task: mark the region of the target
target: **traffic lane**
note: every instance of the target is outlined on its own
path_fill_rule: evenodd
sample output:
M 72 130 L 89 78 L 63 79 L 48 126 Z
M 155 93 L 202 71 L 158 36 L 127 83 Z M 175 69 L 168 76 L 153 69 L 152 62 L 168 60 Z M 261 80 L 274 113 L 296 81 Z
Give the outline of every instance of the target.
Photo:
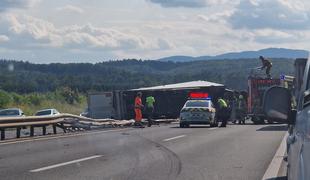
M 172 139 L 178 139 L 178 137 L 182 138 L 186 138 L 188 136 L 193 134 L 194 133 L 201 133 L 199 132 L 207 133 L 207 134 L 219 128 L 215 127 L 212 128 L 208 125 L 194 125 L 189 128 L 181 128 L 180 129 L 179 124 L 171 124 L 166 126 L 161 129 L 157 129 L 156 126 L 155 126 L 151 128 L 146 128 L 145 130 L 139 131 L 135 131 L 131 133 L 133 135 L 140 136 L 156 142 L 160 143 L 167 140 L 170 141 L 171 137 Z
M 264 174 L 286 131 L 286 125 L 229 125 L 228 128 L 208 128 L 209 132 L 199 126 L 194 126 L 188 129 L 192 132 L 187 136 L 186 134 L 168 138 L 170 140 L 164 139 L 163 138 L 161 143 L 181 157 L 181 161 L 186 163 L 182 163 L 183 167 L 182 169 L 181 177 L 185 179 L 261 179 Z M 154 141 L 161 141 L 153 137 L 152 134 L 141 134 L 141 137 L 144 137 Z M 193 178 L 192 174 L 197 174 Z M 170 127 L 174 129 L 179 127 Z M 184 153 L 185 156 L 183 160 Z
M 113 155 L 109 154 L 101 158 L 86 162 L 80 166 L 75 165 L 73 166 L 66 166 L 60 169 L 54 169 L 50 171 L 45 171 L 28 175 L 33 179 L 40 179 L 50 177 L 46 179 L 111 179 L 133 179 L 137 180 L 148 179 L 176 179 L 181 170 L 181 161 L 179 161 L 176 155 L 168 149 L 161 145 L 147 140 L 140 137 L 134 137 L 127 139 L 128 144 L 123 146 L 123 148 L 118 150 L 118 153 Z
M 103 136 L 101 132 L 100 134 L 93 134 L 93 136 L 89 135 L 73 137 L 56 139 L 41 141 L 36 141 L 14 144 L 0 146 L 1 150 L 0 155 L 0 174 L 6 178 L 4 179 L 20 179 L 17 177 L 28 177 L 29 171 L 30 170 L 46 166 L 51 164 L 55 164 L 72 160 L 77 159 L 83 157 L 88 157 L 94 155 L 106 153 L 110 150 L 106 148 L 105 149 L 100 140 L 101 139 L 109 144 L 113 139 L 109 133 L 107 133 Z M 112 142 L 114 144 L 122 143 L 116 139 Z M 97 136 L 101 136 L 101 138 L 97 138 Z M 112 134 L 116 137 L 118 135 Z
M 85 133 L 86 135 L 77 136 L 65 138 L 61 137 L 58 139 L 44 140 L 36 141 L 5 145 L 1 145 L 0 160 L 0 170 L 1 174 L 6 174 L 7 176 L 17 174 L 22 174 L 26 172 L 31 168 L 33 169 L 46 166 L 50 164 L 56 164 L 60 162 L 68 161 L 81 158 L 82 157 L 87 157 L 92 155 L 105 154 L 112 156 L 127 143 L 132 142 L 128 138 L 133 136 L 133 140 L 139 139 L 138 135 L 143 132 L 159 139 L 163 139 L 163 138 L 177 135 L 180 133 L 180 129 L 170 129 L 170 127 L 176 125 L 170 125 L 166 126 L 156 127 L 141 129 L 125 129 L 118 131 L 118 130 L 110 132 L 95 132 Z M 183 131 L 190 131 L 188 129 Z M 132 144 L 137 143 L 133 141 Z
M 81 174 L 78 176 L 91 178 L 118 179 L 261 179 L 270 162 L 274 153 L 266 151 L 269 157 L 260 152 L 256 152 L 251 149 L 247 149 L 256 154 L 255 158 L 250 160 L 247 156 L 236 156 L 234 150 L 226 157 L 227 143 L 217 145 L 212 142 L 221 140 L 215 138 L 207 134 L 211 133 L 204 128 L 191 128 L 186 130 L 197 129 L 187 136 L 169 141 L 164 141 L 160 138 L 156 140 L 144 137 L 148 135 L 147 131 L 139 131 L 139 134 L 132 134 L 137 142 L 135 143 L 131 142 L 126 151 L 121 153 L 125 155 L 119 159 L 113 159 L 116 161 L 109 161 L 109 158 L 106 163 L 101 165 L 89 163 L 87 169 L 80 169 Z M 248 127 L 238 126 L 232 126 L 228 128 L 218 129 L 212 133 L 218 133 L 228 137 L 234 137 L 240 131 L 244 131 Z M 241 136 L 248 136 L 248 133 L 259 132 L 263 129 L 273 130 L 267 126 L 259 126 L 255 128 L 251 125 L 252 129 Z M 241 166 L 235 164 L 243 160 L 245 168 Z M 215 148 L 211 150 L 205 147 L 201 148 L 201 144 Z M 233 172 L 228 169 L 231 168 L 237 169 L 237 172 Z M 193 136 L 197 136 L 202 139 L 197 141 L 197 137 L 192 138 Z M 199 155 L 202 153 L 207 153 L 205 157 Z M 279 146 L 271 143 L 276 149 Z M 211 164 L 214 169 L 207 167 Z M 269 140 L 265 138 L 256 140 Z M 220 151 L 216 154 L 211 152 Z M 266 163 L 259 163 L 260 160 Z M 74 179 L 76 177 L 72 176 L 70 178 Z M 185 151 L 186 156 L 182 155 Z M 214 156 L 214 159 L 208 158 Z M 231 156 L 234 159 L 230 160 Z M 225 167 L 227 165 L 229 168 Z
M 45 177 L 60 179 L 75 179 L 78 177 L 82 179 L 177 179 L 181 171 L 182 163 L 175 153 L 159 143 L 166 137 L 175 136 L 175 134 L 171 134 L 172 130 L 180 134 L 180 131 L 197 132 L 194 128 L 190 129 L 178 129 L 174 125 L 166 127 L 156 128 L 157 132 L 157 137 L 151 132 L 155 130 L 151 128 L 147 129 L 150 131 L 139 130 L 123 133 L 121 133 L 128 137 L 123 145 L 116 154 L 105 154 L 102 158 L 87 162 L 81 164 L 85 164 L 79 167 L 73 166 L 62 167 L 61 169 L 55 169 L 48 171 L 27 175 L 33 179 L 41 179 Z M 142 137 L 149 134 L 151 137 L 160 140 L 156 142 L 148 138 Z M 200 131 L 207 132 L 208 128 L 200 128 Z
M 179 179 L 261 179 L 269 165 L 286 131 L 286 125 L 275 125 L 271 126 L 261 125 L 256 126 L 252 125 L 236 126 L 228 126 L 228 128 L 220 128 L 207 136 L 203 133 L 196 133 L 183 139 L 183 141 L 172 141 L 168 143 L 165 143 L 165 146 L 177 154 L 183 163 L 182 164 L 182 170 Z
M 79 178 L 84 179 L 96 179 L 104 177 L 105 180 L 110 178 L 117 179 L 174 179 L 178 177 L 183 164 L 178 155 L 161 144 L 163 139 L 169 137 L 182 133 L 189 132 L 189 134 L 196 134 L 205 137 L 211 130 L 207 128 L 198 128 L 180 129 L 173 126 L 161 127 L 157 127 L 145 129 L 138 129 L 128 132 L 119 133 L 127 138 L 118 137 L 114 135 L 117 132 L 112 132 L 113 136 L 105 135 L 106 139 L 114 139 L 114 141 L 105 141 L 106 146 L 101 148 L 109 147 L 104 156 L 96 159 L 69 166 L 67 166 L 33 174 L 27 173 L 23 176 L 32 179 L 75 179 Z M 71 154 L 78 154 L 71 158 L 64 157 L 59 154 L 56 158 L 60 156 L 61 160 L 56 162 L 65 162 L 83 157 L 88 157 L 92 154 L 101 154 L 97 151 L 89 153 L 91 151 L 83 146 L 82 149 L 85 149 L 87 153 L 82 154 L 74 148 L 70 149 Z M 178 139 L 172 139 L 169 144 L 186 141 L 186 137 Z M 123 139 L 123 142 L 120 147 L 116 146 L 115 139 Z M 232 126 L 232 128 L 222 129 L 219 131 L 227 132 L 237 128 Z M 92 135 L 92 140 L 98 141 L 97 135 Z M 114 153 L 108 153 L 109 148 L 114 149 Z M 157 136 L 152 132 L 155 132 L 158 131 Z M 43 158 L 37 158 L 40 162 Z M 84 138 L 78 137 L 79 141 Z M 21 173 L 16 173 L 17 177 Z M 196 165 L 194 164 L 189 167 L 193 167 Z M 103 138 L 102 136 L 98 136 L 99 138 Z M 59 139 L 63 141 L 67 139 Z M 194 144 L 190 145 L 194 148 Z M 36 166 L 37 168 L 44 166 Z M 53 164 L 52 161 L 48 164 Z M 8 176 L 12 179 L 13 176 Z M 188 142 L 184 145 L 187 146 Z M 46 165 L 48 163 L 42 163 Z M 133 172 L 129 174 L 128 172 Z
M 228 128 L 215 129 L 212 133 L 204 128 L 192 128 L 188 130 L 197 129 L 186 136 L 184 136 L 167 141 L 157 139 L 153 139 L 146 137 L 150 134 L 139 134 L 140 142 L 144 142 L 144 146 L 138 146 L 134 147 L 133 151 L 138 153 L 135 157 L 139 160 L 132 163 L 134 175 L 126 173 L 121 176 L 117 174 L 114 176 L 103 176 L 108 178 L 125 179 L 261 179 L 265 172 L 285 132 L 285 126 L 281 130 L 273 131 L 274 128 L 269 128 L 269 126 L 231 126 Z M 242 143 L 237 142 L 235 143 L 229 142 L 235 137 L 244 142 Z M 154 156 L 151 155 L 155 148 L 160 151 Z M 253 143 L 254 140 L 261 141 L 267 141 L 263 143 Z M 146 145 L 152 148 L 141 151 Z M 268 136 L 260 136 L 264 132 L 268 132 Z M 165 157 L 157 160 L 156 157 Z M 92 172 L 100 176 L 98 172 Z M 265 138 L 271 136 L 276 138 Z M 249 140 L 244 138 L 248 136 Z M 226 149 L 232 149 L 229 151 Z M 247 148 L 249 146 L 252 148 Z

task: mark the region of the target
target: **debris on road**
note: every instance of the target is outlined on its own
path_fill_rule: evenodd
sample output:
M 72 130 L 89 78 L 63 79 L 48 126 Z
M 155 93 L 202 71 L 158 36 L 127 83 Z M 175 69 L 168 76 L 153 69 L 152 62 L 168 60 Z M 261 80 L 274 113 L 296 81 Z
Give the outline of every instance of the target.
M 57 114 L 59 115 L 47 116 L 43 116 L 37 117 L 39 116 L 18 117 L 0 118 L 1 141 L 5 139 L 5 131 L 12 131 L 12 129 L 16 129 L 16 138 L 21 138 L 21 128 L 30 128 L 29 136 L 35 136 L 34 128 L 42 128 L 42 135 L 47 135 L 47 126 L 52 125 L 53 129 L 53 133 L 56 134 L 57 132 L 56 127 L 62 129 L 64 133 L 69 132 L 97 129 L 106 128 L 110 128 L 129 127 L 133 126 L 135 120 L 126 120 L 104 119 L 95 119 L 69 114 Z M 158 123 L 167 123 L 176 122 L 176 119 L 160 119 L 155 121 Z M 141 122 L 145 123 L 148 121 L 144 118 Z M 22 134 L 25 135 L 24 131 Z

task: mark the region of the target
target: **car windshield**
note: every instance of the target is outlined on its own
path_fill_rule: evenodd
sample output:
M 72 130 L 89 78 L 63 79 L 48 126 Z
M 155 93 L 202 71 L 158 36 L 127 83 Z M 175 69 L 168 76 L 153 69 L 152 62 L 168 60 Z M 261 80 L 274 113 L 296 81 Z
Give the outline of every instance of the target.
M 211 102 L 208 101 L 188 101 L 185 106 L 186 107 L 209 107 L 209 103 Z
M 35 114 L 35 115 L 40 116 L 47 115 L 51 115 L 51 113 L 52 115 L 51 110 L 42 110 L 44 111 L 40 111 Z
M 14 116 L 19 115 L 19 111 L 17 110 L 3 110 L 1 111 L 0 112 L 0 116 Z

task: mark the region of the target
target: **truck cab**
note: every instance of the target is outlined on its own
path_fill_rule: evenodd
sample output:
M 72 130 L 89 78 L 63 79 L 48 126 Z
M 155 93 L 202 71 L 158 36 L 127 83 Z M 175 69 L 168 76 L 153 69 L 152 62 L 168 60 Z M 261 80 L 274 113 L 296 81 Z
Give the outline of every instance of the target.
M 251 121 L 255 124 L 264 124 L 266 118 L 263 113 L 262 109 L 263 101 L 263 96 L 266 89 L 275 85 L 280 85 L 281 81 L 280 82 L 280 78 L 272 79 L 268 79 L 260 77 L 254 77 L 250 76 L 248 79 L 248 89 L 247 110 L 247 116 L 250 117 Z
M 272 87 L 265 92 L 263 110 L 266 117 L 280 121 L 289 125 L 289 135 L 287 139 L 288 168 L 287 175 L 289 180 L 310 180 L 310 58 L 306 59 L 296 59 L 295 64 L 295 77 L 294 88 L 291 92 L 286 88 L 278 86 Z

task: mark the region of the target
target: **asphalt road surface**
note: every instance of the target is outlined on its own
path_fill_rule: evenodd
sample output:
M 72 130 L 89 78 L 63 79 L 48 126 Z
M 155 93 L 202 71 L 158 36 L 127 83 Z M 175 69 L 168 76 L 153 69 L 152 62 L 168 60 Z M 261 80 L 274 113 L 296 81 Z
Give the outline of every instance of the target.
M 0 143 L 0 180 L 30 179 L 43 180 L 59 180 L 63 179 L 76 180 L 82 179 L 93 180 L 144 180 L 148 179 L 157 180 L 179 179 L 184 180 L 223 180 L 229 179 L 248 180 L 255 179 L 260 180 L 263 176 L 279 145 L 285 133 L 285 125 L 228 125 L 228 128 L 210 128 L 206 126 L 196 126 L 192 128 L 180 129 L 177 124 L 173 124 L 142 129 L 136 128 L 118 129 L 106 131 L 93 131 L 77 134 L 65 135 L 69 137 L 47 137 L 37 140 L 27 140 L 15 143 Z

